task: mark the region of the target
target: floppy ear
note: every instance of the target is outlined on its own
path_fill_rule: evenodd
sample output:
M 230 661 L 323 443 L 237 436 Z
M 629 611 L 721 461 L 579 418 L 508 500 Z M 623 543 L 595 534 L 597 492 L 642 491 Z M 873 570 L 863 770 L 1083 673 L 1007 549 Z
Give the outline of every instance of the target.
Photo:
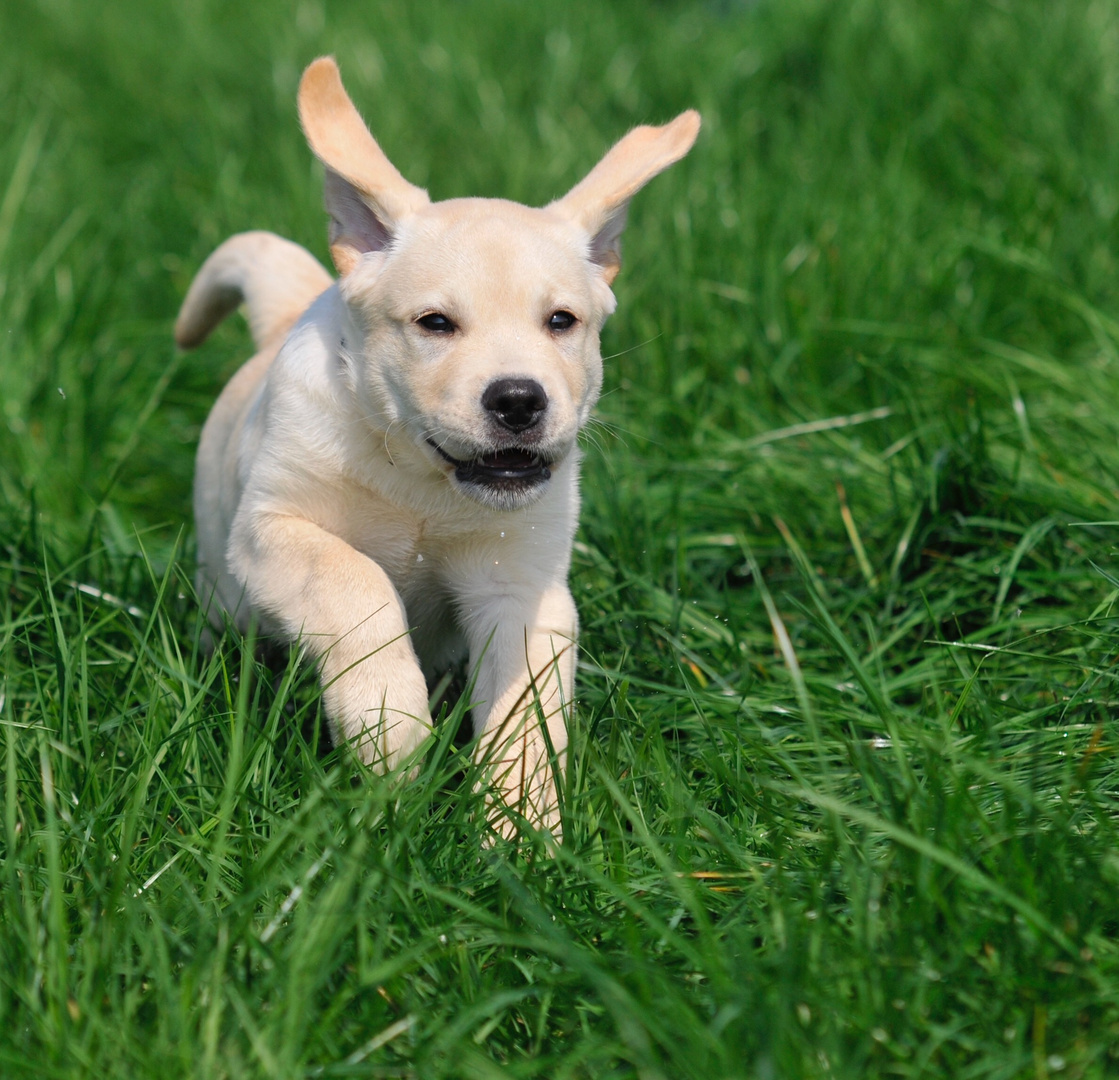
M 591 237 L 590 258 L 600 266 L 607 284 L 611 284 L 620 268 L 620 235 L 624 228 L 629 200 L 649 180 L 685 155 L 695 142 L 702 122 L 696 110 L 688 110 L 666 125 L 659 127 L 643 126 L 635 128 L 620 140 L 579 184 L 549 207 L 579 224 Z
M 331 255 L 340 274 L 348 273 L 366 252 L 381 250 L 389 243 L 400 220 L 430 203 L 426 192 L 406 181 L 388 159 L 370 133 L 344 89 L 333 57 L 322 57 L 311 63 L 303 74 L 298 93 L 299 114 L 305 135 L 314 153 L 326 166 L 325 203 L 331 218 L 330 239 Z

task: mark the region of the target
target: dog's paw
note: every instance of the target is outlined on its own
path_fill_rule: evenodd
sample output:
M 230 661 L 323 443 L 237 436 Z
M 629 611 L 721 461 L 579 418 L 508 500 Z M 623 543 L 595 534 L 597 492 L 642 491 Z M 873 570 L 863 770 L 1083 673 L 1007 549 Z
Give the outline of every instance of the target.
M 404 670 L 387 671 L 375 664 L 372 658 L 330 677 L 324 664 L 324 700 L 336 742 L 344 740 L 349 743 L 362 761 L 379 772 L 389 771 L 407 759 L 432 732 L 433 726 L 428 707 L 426 683 L 418 665 L 397 665 Z
M 486 796 L 486 819 L 494 836 L 509 841 L 514 841 L 521 835 L 524 824 L 538 832 L 550 834 L 556 843 L 562 841 L 562 825 L 553 764 L 547 755 L 543 740 L 520 736 L 499 747 L 490 746 L 487 751 L 480 751 L 479 756 Z

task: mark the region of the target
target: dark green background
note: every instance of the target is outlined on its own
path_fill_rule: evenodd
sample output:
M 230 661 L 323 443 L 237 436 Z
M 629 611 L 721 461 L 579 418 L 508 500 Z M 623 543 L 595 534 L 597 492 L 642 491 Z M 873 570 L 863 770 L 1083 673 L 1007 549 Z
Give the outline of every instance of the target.
M 1119 878 L 1115 695 L 1119 440 L 1119 4 L 928 0 L 723 3 L 103 3 L 21 0 L 0 9 L 0 1073 L 13 1076 L 826 1077 L 1105 1077 L 1119 1070 Z M 453 709 L 415 784 L 383 782 L 321 744 L 316 678 L 282 655 L 263 665 L 231 636 L 207 657 L 191 592 L 190 487 L 194 446 L 208 407 L 249 346 L 236 320 L 197 353 L 175 354 L 170 325 L 193 271 L 230 232 L 268 227 L 326 257 L 320 174 L 298 131 L 293 92 L 306 62 L 335 53 L 350 92 L 395 164 L 435 197 L 485 193 L 543 203 L 570 187 L 626 128 L 699 107 L 705 126 L 694 152 L 635 199 L 605 345 L 607 390 L 586 439 L 585 505 L 572 582 L 583 621 L 581 685 L 563 851 L 483 849 L 471 779 L 450 739 L 465 703 Z

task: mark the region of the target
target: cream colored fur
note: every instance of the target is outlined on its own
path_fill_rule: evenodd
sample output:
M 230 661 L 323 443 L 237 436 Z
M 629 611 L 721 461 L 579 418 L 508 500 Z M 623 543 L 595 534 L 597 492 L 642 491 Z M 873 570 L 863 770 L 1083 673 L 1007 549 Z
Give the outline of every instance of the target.
M 325 165 L 331 253 L 341 277 L 336 282 L 305 250 L 266 232 L 235 235 L 209 256 L 188 292 L 175 329 L 179 345 L 192 347 L 243 300 L 258 351 L 224 389 L 201 434 L 195 485 L 200 595 L 217 625 L 227 615 L 243 629 L 254 611 L 272 631 L 301 644 L 319 663 L 332 730 L 378 768 L 392 767 L 415 749 L 431 731 L 427 685 L 438 673 L 464 657 L 476 673 L 472 710 L 480 757 L 503 804 L 559 834 L 552 752 L 562 768 L 574 682 L 577 615 L 566 581 L 579 506 L 577 438 L 601 387 L 600 328 L 615 306 L 612 290 L 627 202 L 641 186 L 690 150 L 699 129 L 699 115 L 688 111 L 663 128 L 635 128 L 567 196 L 540 210 L 492 198 L 432 202 L 391 165 L 349 101 L 332 58 L 311 63 L 299 88 L 300 116 L 310 145 Z M 497 407 L 482 400 L 511 385 Z

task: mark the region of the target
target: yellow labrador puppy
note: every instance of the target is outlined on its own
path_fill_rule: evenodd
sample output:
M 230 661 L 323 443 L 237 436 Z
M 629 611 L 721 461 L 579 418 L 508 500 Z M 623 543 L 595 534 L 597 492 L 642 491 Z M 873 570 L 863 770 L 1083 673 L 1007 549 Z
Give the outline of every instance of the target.
M 621 140 L 572 192 L 539 210 L 499 199 L 465 198 L 433 203 L 391 165 L 350 102 L 331 57 L 310 64 L 299 88 L 299 111 L 308 142 L 325 167 L 325 196 L 336 282 L 307 251 L 268 232 L 235 235 L 210 255 L 190 287 L 175 328 L 179 345 L 192 348 L 243 301 L 257 350 L 220 395 L 200 437 L 194 495 L 199 551 L 198 590 L 216 624 L 227 615 L 243 629 L 254 611 L 269 630 L 297 642 L 319 662 L 333 737 L 350 741 L 365 762 L 386 769 L 408 756 L 431 731 L 427 685 L 438 673 L 465 657 L 476 674 L 472 710 L 479 755 L 500 799 L 530 820 L 559 834 L 554 762 L 564 761 L 574 681 L 577 614 L 566 582 L 579 505 L 577 436 L 599 395 L 602 375 L 599 332 L 616 305 L 610 286 L 619 268 L 619 242 L 629 200 L 644 184 L 691 149 L 701 122 L 693 110 L 662 127 L 638 127 Z

